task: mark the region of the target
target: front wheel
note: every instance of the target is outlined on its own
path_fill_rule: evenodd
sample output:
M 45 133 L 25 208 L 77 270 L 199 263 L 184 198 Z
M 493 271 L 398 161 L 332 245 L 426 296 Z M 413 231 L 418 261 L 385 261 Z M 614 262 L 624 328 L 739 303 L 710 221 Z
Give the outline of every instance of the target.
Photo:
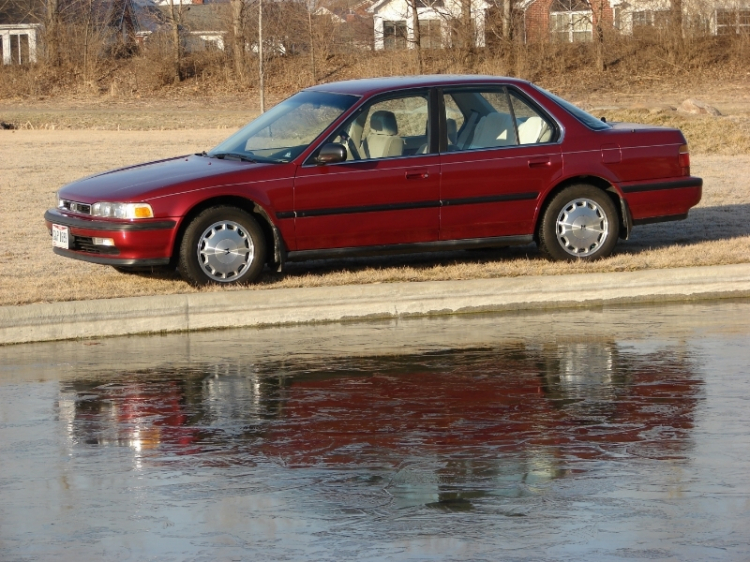
M 616 245 L 619 226 L 619 219 L 614 203 L 604 191 L 593 186 L 580 184 L 568 187 L 554 197 L 544 211 L 539 230 L 539 249 L 551 259 L 559 261 L 571 261 L 576 259 L 591 261 L 608 256 Z
M 227 206 L 219 206 L 207 209 L 198 215 L 187 227 L 180 246 L 178 268 L 179 273 L 188 281 L 197 285 L 212 283 L 221 284 L 249 283 L 257 279 L 264 267 L 266 251 L 265 239 L 262 229 L 250 214 L 239 208 Z

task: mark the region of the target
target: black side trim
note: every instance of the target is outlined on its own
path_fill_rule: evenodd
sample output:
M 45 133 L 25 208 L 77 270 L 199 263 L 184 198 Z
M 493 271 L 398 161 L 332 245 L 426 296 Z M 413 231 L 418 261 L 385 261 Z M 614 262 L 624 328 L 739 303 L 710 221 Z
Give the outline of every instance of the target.
M 696 187 L 702 187 L 703 181 L 701 178 L 689 178 L 682 180 L 677 180 L 662 182 L 624 186 L 621 188 L 624 193 L 634 193 L 651 191 L 669 189 L 674 189 Z
M 403 210 L 425 208 L 434 208 L 446 206 L 466 205 L 508 201 L 531 200 L 538 198 L 538 192 L 526 192 L 513 194 L 484 196 L 480 197 L 434 201 L 428 201 L 401 203 L 354 207 L 347 207 L 324 209 L 317 209 L 298 211 L 283 211 L 275 213 L 278 219 L 298 218 L 333 215 Z
M 297 211 L 295 215 L 297 218 L 358 213 L 379 212 L 388 211 L 440 207 L 440 201 L 423 201 L 419 202 L 400 203 L 355 207 L 346 207 L 326 209 L 318 209 Z
M 314 259 L 324 259 L 363 256 L 392 255 L 441 251 L 513 246 L 514 245 L 525 245 L 533 242 L 533 235 L 519 235 L 513 236 L 429 242 L 380 246 L 354 247 L 338 248 L 315 250 L 291 251 L 288 254 L 288 261 L 300 261 Z
M 172 229 L 176 225 L 176 221 L 167 220 L 144 222 L 131 222 L 125 223 L 102 220 L 88 220 L 64 215 L 55 209 L 51 209 L 45 212 L 44 219 L 55 224 L 76 228 L 101 231 L 142 231 Z
M 523 200 L 534 200 L 539 196 L 538 192 L 527 192 L 525 193 L 520 193 L 504 195 L 497 195 L 469 198 L 445 200 L 441 202 L 441 206 L 448 206 L 463 205 L 478 204 L 494 202 L 516 201 Z
M 637 226 L 658 223 L 665 222 L 678 221 L 687 219 L 689 213 L 683 213 L 685 214 L 653 217 L 633 220 L 633 226 Z
M 105 265 L 128 266 L 151 266 L 166 265 L 170 263 L 170 258 L 136 259 L 129 259 L 108 257 L 97 255 L 85 254 L 57 247 L 53 247 L 54 253 L 64 257 L 76 259 L 87 262 Z

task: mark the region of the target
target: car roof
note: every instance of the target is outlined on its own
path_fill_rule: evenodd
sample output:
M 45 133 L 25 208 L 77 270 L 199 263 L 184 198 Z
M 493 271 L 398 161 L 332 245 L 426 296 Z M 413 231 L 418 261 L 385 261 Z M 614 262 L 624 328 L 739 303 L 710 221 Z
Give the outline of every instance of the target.
M 496 83 L 494 84 L 528 84 L 527 81 L 508 77 L 481 75 L 417 75 L 415 76 L 403 76 L 376 78 L 370 78 L 319 84 L 306 89 L 308 91 L 315 91 L 356 95 L 366 95 L 410 88 L 423 87 L 447 86 Z

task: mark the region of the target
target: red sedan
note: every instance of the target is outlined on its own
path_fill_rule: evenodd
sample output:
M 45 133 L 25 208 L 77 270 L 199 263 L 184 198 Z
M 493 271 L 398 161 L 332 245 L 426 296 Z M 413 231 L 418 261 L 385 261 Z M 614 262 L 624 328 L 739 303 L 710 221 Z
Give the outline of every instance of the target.
M 252 282 L 267 264 L 279 270 L 289 260 L 507 246 L 534 242 L 553 260 L 592 260 L 610 255 L 618 238 L 627 238 L 634 225 L 684 219 L 701 197 L 702 179 L 690 176 L 689 151 L 680 130 L 651 126 L 604 122 L 525 80 L 483 76 L 420 76 L 349 81 L 319 85 L 299 92 L 256 119 L 209 152 L 163 160 L 107 172 L 71 183 L 58 191 L 58 206 L 44 214 L 56 254 L 124 269 L 171 265 L 193 284 Z

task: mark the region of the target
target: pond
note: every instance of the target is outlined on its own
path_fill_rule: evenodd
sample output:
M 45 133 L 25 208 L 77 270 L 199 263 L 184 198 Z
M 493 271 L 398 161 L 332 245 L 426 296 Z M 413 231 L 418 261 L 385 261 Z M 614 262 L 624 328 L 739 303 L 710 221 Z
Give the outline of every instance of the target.
M 553 313 L 486 315 L 60 342 L 0 348 L 0 559 L 5 560 L 702 560 L 747 560 L 750 551 L 750 300 L 659 307 L 618 307 Z

